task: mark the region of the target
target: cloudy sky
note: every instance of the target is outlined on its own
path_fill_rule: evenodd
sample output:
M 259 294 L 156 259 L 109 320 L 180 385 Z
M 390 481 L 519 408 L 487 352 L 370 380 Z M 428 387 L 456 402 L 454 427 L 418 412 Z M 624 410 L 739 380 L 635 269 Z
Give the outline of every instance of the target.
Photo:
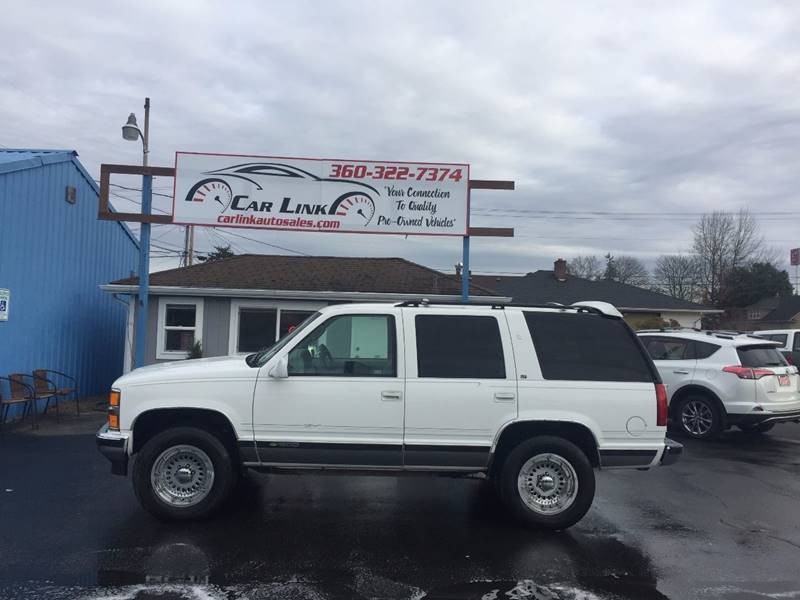
M 477 272 L 522 272 L 551 267 L 554 257 L 593 253 L 635 254 L 650 264 L 660 254 L 681 252 L 690 245 L 692 225 L 705 210 L 750 208 L 781 257 L 800 244 L 797 214 L 800 168 L 800 4 L 792 1 L 693 2 L 467 2 L 463 1 L 159 2 L 16 2 L 5 7 L 0 24 L 0 146 L 72 149 L 96 177 L 101 163 L 139 163 L 141 147 L 121 139 L 120 127 L 131 110 L 142 118 L 143 96 L 151 96 L 151 165 L 172 166 L 175 150 L 469 163 L 475 178 L 516 180 L 516 192 L 474 192 L 472 225 L 516 228 L 514 239 L 475 239 L 471 264 Z M 202 251 L 214 244 L 231 243 L 236 251 L 405 257 L 437 268 L 449 268 L 460 259 L 461 239 L 198 229 L 196 247 Z M 163 225 L 152 232 L 161 255 L 183 245 L 182 229 Z M 122 198 L 137 195 L 118 188 L 114 201 L 120 210 L 134 208 Z M 177 266 L 178 258 L 165 255 L 154 262 L 156 269 Z M 171 192 L 171 179 L 155 182 L 157 191 Z M 168 207 L 172 201 L 159 195 L 155 206 Z

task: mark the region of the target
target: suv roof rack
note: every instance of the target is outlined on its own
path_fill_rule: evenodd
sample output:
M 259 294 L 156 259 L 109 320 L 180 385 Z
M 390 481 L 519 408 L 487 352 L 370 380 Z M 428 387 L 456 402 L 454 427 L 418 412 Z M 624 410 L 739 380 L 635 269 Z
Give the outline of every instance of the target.
M 649 333 L 664 332 L 687 331 L 691 331 L 699 333 L 704 331 L 698 328 L 692 327 L 678 326 L 680 327 L 668 327 L 645 329 L 640 329 L 635 331 L 638 333 Z
M 656 329 L 644 329 L 635 331 L 637 334 L 646 333 L 669 333 L 685 331 L 716 337 L 722 339 L 727 339 L 731 340 L 743 336 L 772 344 L 772 341 L 754 334 L 754 332 L 749 332 L 733 330 L 705 330 L 697 328 L 685 327 L 665 327 Z
M 395 307 L 443 306 L 485 307 L 487 306 L 493 309 L 502 310 L 507 307 L 522 308 L 544 308 L 570 310 L 574 310 L 578 312 L 585 312 L 605 316 L 617 317 L 615 313 L 605 312 L 600 308 L 589 303 L 581 302 L 569 305 L 553 302 L 538 304 L 515 303 L 467 302 L 440 300 L 430 300 L 426 298 L 416 300 L 409 300 L 396 303 Z

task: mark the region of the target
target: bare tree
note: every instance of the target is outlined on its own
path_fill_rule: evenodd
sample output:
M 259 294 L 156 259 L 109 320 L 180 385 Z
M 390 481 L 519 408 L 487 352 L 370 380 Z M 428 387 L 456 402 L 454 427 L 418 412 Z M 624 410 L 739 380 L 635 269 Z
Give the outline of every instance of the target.
M 698 299 L 700 271 L 697 257 L 690 255 L 663 255 L 657 259 L 653 274 L 654 283 L 657 290 L 674 297 L 689 301 L 693 301 Z
M 588 255 L 584 256 L 578 256 L 568 261 L 568 273 L 574 276 L 591 280 L 599 280 L 603 274 L 603 267 L 600 258 L 594 255 Z
M 649 279 L 649 274 L 647 269 L 643 262 L 637 258 L 630 256 L 622 255 L 624 256 L 613 257 L 614 271 L 614 276 L 610 278 L 621 283 L 644 287 L 648 285 Z
M 705 214 L 695 226 L 693 248 L 699 262 L 699 277 L 703 300 L 713 305 L 718 305 L 722 298 L 725 279 L 733 268 L 746 266 L 765 252 L 764 238 L 759 234 L 757 222 L 747 210 L 740 210 L 737 214 L 721 211 Z

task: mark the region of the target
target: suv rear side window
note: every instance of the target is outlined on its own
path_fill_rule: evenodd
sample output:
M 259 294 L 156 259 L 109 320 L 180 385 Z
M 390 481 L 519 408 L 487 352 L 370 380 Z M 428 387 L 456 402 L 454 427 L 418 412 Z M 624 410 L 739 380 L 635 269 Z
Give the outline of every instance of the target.
M 654 374 L 650 363 L 633 333 L 622 320 L 584 313 L 525 312 L 525 318 L 533 341 L 544 378 L 554 380 L 645 382 L 654 382 Z
M 505 379 L 506 373 L 501 338 L 497 318 L 489 316 L 424 315 L 417 315 L 415 319 L 418 371 L 418 377 L 439 378 Z
M 774 346 L 743 346 L 737 348 L 737 353 L 742 366 L 751 368 L 777 366 L 784 366 L 787 364 L 781 353 Z
M 704 359 L 708 358 L 714 354 L 721 346 L 715 344 L 704 342 L 696 341 L 694 342 L 695 350 L 695 357 L 698 359 Z

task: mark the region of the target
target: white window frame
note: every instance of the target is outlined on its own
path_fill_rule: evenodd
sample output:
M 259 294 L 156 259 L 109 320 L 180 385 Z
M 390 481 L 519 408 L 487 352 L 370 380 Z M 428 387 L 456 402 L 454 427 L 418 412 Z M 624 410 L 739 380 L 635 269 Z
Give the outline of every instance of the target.
M 328 302 L 303 302 L 259 300 L 237 299 L 231 299 L 230 308 L 229 346 L 228 354 L 232 356 L 236 355 L 243 356 L 251 353 L 249 352 L 238 352 L 239 317 L 240 309 L 245 308 L 271 309 L 276 311 L 276 320 L 275 339 L 277 340 L 279 335 L 281 324 L 281 311 L 304 311 L 315 312 L 328 305 Z
M 166 329 L 165 321 L 167 305 L 186 305 L 195 307 L 195 316 L 194 339 L 202 344 L 203 330 L 203 318 L 204 298 L 184 297 L 160 296 L 158 306 L 157 333 L 156 359 L 163 360 L 178 360 L 187 358 L 189 353 L 185 351 L 168 351 L 165 349 L 166 337 L 165 333 Z M 183 328 L 181 329 L 188 330 L 193 328 Z

